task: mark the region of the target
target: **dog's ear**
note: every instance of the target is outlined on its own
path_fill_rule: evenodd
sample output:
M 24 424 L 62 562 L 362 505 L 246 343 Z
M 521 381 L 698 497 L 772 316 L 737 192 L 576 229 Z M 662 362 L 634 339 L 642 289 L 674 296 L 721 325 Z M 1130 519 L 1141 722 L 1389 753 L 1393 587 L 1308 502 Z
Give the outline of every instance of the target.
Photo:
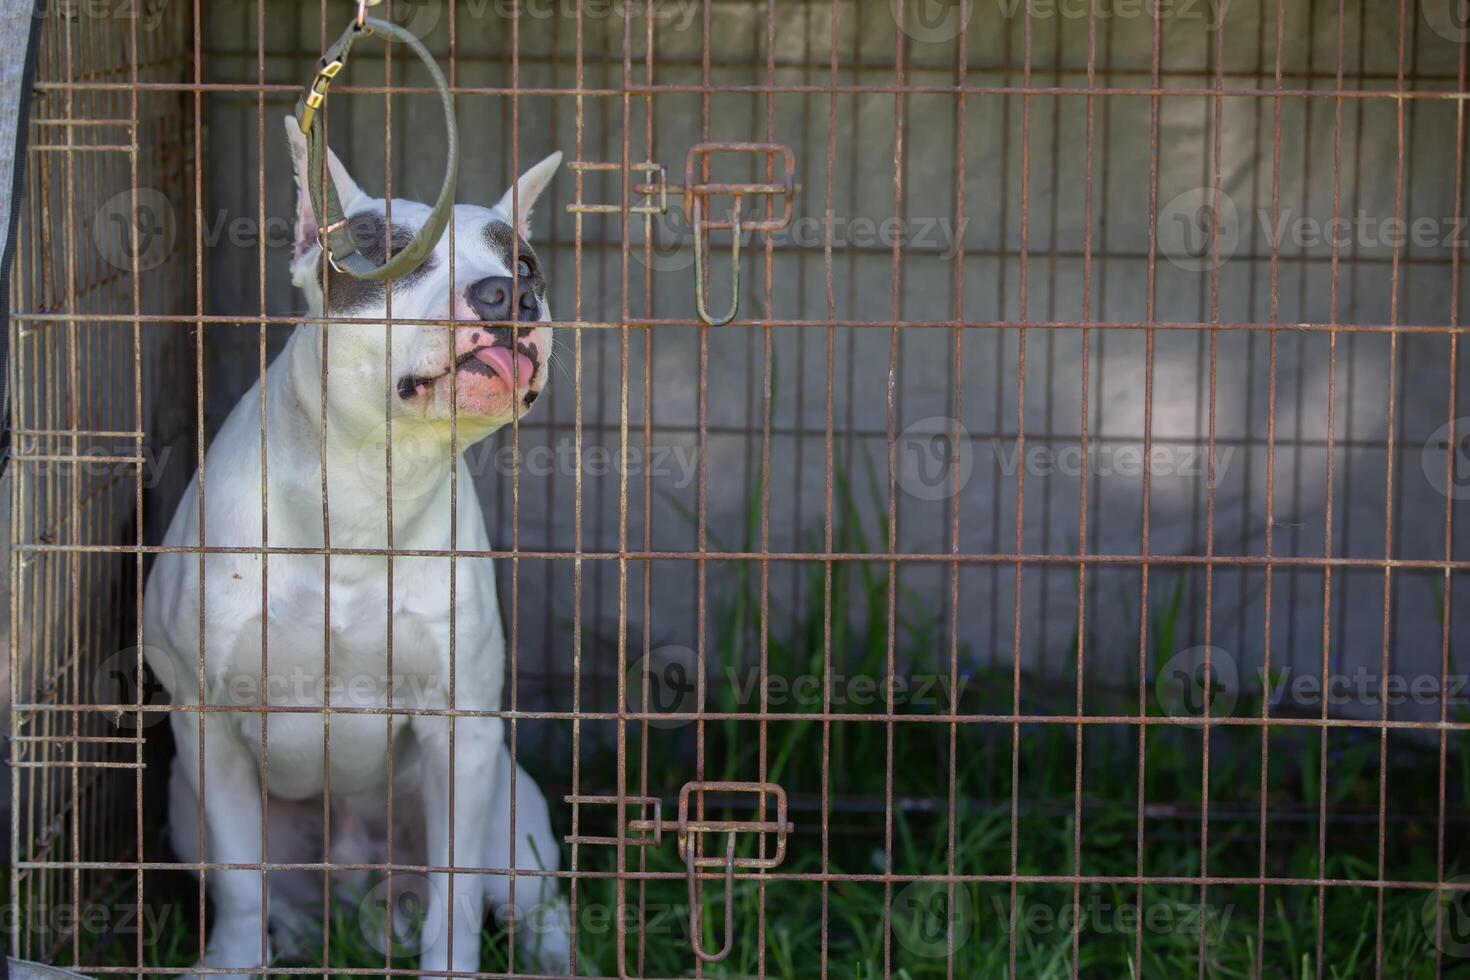
M 320 174 L 309 174 L 306 139 L 293 115 L 288 114 L 283 118 L 292 157 L 297 193 L 297 198 L 293 263 L 318 243 L 317 221 L 310 202 L 307 180 L 320 180 Z M 328 148 L 328 169 L 344 212 L 350 213 L 354 203 L 363 193 L 334 152 Z
M 514 221 L 522 238 L 530 239 L 529 220 L 533 206 L 553 177 L 562 159 L 561 151 L 556 151 L 525 172 L 514 187 L 507 190 L 496 207 L 509 217 L 519 205 L 518 220 Z

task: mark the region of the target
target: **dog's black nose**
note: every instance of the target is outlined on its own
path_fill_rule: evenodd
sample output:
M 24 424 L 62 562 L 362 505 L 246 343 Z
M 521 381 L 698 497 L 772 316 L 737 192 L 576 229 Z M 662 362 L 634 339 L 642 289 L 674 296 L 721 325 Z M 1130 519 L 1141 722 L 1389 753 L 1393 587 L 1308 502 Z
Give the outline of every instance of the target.
M 484 278 L 472 284 L 467 291 L 467 300 L 481 319 L 495 321 L 517 321 L 526 322 L 539 320 L 539 303 L 529 283 L 518 283 L 510 277 L 497 276 Z

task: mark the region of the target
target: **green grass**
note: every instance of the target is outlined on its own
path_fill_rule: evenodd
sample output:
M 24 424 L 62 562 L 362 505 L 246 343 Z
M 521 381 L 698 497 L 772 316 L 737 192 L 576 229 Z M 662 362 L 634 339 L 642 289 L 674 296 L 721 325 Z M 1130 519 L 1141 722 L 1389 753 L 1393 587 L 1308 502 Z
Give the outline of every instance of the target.
M 1128 877 L 1255 877 L 1261 871 L 1261 800 L 1267 801 L 1265 872 L 1268 877 L 1368 881 L 1378 879 L 1379 734 L 1370 730 L 1268 729 L 1264 785 L 1260 728 L 1212 727 L 1207 780 L 1201 726 L 1146 725 L 1141 779 L 1139 729 L 1128 725 L 1084 726 L 1066 724 L 830 722 L 801 717 L 766 724 L 764 753 L 755 720 L 704 722 L 704 778 L 776 781 L 807 801 L 833 798 L 824 860 L 821 812 L 798 808 L 782 873 L 933 875 Z M 1237 884 L 1091 884 L 990 880 L 945 884 L 859 881 L 766 881 L 747 875 L 736 881 L 733 953 L 703 972 L 711 977 L 818 976 L 825 927 L 828 975 L 836 977 L 945 977 L 946 921 L 954 923 L 953 977 L 1009 977 L 1012 948 L 1019 977 L 1080 976 L 1107 978 L 1196 976 L 1231 978 L 1359 977 L 1375 973 L 1379 891 L 1371 887 Z M 726 562 L 712 578 L 711 665 L 752 664 L 764 631 L 769 675 L 824 677 L 825 650 L 843 675 L 884 677 L 890 655 L 889 607 L 894 608 L 892 655 L 901 674 L 950 673 L 950 645 L 932 603 L 890 579 L 886 564 L 834 564 L 829 592 L 818 564 L 790 604 L 772 592 L 763 623 L 757 566 Z M 1435 881 L 1438 745 L 1423 738 L 1390 738 L 1384 877 L 1395 880 Z M 629 867 L 662 875 L 627 885 L 627 900 L 647 916 L 626 931 L 629 969 L 650 976 L 692 975 L 684 871 L 671 839 L 660 847 L 629 849 Z M 1428 891 L 1404 888 L 1382 894 L 1382 977 L 1433 976 L 1436 954 L 1423 920 Z M 641 725 L 628 725 L 631 794 L 646 775 L 651 792 L 668 800 L 696 774 L 693 727 L 647 729 L 647 769 L 640 764 Z M 579 974 L 616 975 L 615 884 L 595 876 L 577 883 Z M 186 966 L 197 955 L 191 881 L 178 874 L 149 894 L 181 896 L 160 940 L 146 949 L 147 966 Z M 961 642 L 959 712 L 1009 714 L 1013 695 L 1010 667 L 978 668 L 976 651 Z M 1154 575 L 1148 663 L 1151 669 L 1179 648 L 1187 617 L 1182 579 Z M 367 942 L 350 895 L 332 905 L 328 967 L 382 968 L 384 957 Z M 1456 733 L 1450 749 L 1446 805 L 1458 815 L 1446 834 L 1447 876 L 1465 871 L 1462 810 L 1470 804 L 1470 758 Z M 1137 674 L 1084 683 L 1086 712 L 1161 715 L 1150 685 L 1141 705 Z M 1021 678 L 1023 713 L 1070 715 L 1075 712 L 1075 676 Z M 835 551 L 862 553 L 870 548 L 853 489 L 838 477 Z M 584 739 L 583 792 L 610 792 L 614 761 L 607 743 Z M 721 882 L 705 886 L 703 945 L 718 949 L 725 901 Z M 488 927 L 483 936 L 483 970 L 508 969 L 505 931 Z M 615 849 L 583 845 L 576 856 L 578 870 L 614 873 Z M 758 708 L 728 685 L 712 684 L 709 709 L 738 713 Z M 613 833 L 610 807 L 582 807 L 581 833 Z M 897 714 L 948 712 L 943 696 L 931 704 L 898 703 Z M 1246 691 L 1232 713 L 1260 717 L 1261 693 Z M 116 944 L 101 956 L 114 965 L 134 964 L 132 944 Z M 555 782 L 557 759 L 527 759 L 543 783 Z M 287 962 L 322 963 L 321 948 L 310 943 Z M 1466 975 L 1470 960 L 1445 957 L 1443 975 Z M 749 818 L 751 809 L 712 809 L 711 818 Z M 885 820 L 889 752 L 892 756 L 892 821 Z M 1200 818 L 1206 786 L 1211 800 L 1206 842 Z M 774 709 L 816 714 L 821 701 Z M 747 857 L 760 845 L 747 835 L 738 848 Z M 404 954 L 391 965 L 411 969 L 416 960 Z M 1057 919 L 1075 906 L 1077 927 Z M 1139 828 L 1139 786 L 1147 809 Z M 1120 640 L 1137 649 L 1137 630 Z M 755 549 L 755 539 L 723 545 Z M 760 523 L 752 508 L 745 534 Z

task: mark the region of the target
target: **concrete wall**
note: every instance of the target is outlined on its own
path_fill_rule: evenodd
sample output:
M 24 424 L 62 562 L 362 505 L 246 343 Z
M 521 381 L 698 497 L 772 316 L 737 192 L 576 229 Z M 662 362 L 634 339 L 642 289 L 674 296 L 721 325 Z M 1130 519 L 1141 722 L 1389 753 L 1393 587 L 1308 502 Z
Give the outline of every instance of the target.
M 1341 31 L 1344 100 L 1304 99 L 1302 90 L 1334 90 L 1339 32 L 1335 3 L 1289 5 L 1277 52 L 1275 7 L 1250 0 L 1228 4 L 1221 37 L 1211 7 L 1171 5 L 1162 19 L 1161 87 L 1197 93 L 1149 99 L 1153 22 L 1140 7 L 1099 2 L 1095 84 L 1124 94 L 1083 98 L 1088 59 L 1087 5 L 1035 6 L 1029 121 L 1015 92 L 971 92 L 718 94 L 709 100 L 710 139 L 775 139 L 796 151 L 798 229 L 764 256 L 759 238 L 747 245 L 742 315 L 806 322 L 771 330 L 770 551 L 820 551 L 824 514 L 828 318 L 874 325 L 833 330 L 832 406 L 838 480 L 849 482 L 860 521 L 838 515 L 837 535 L 860 524 L 869 550 L 881 550 L 891 351 L 895 347 L 891 411 L 904 469 L 896 502 L 898 550 L 927 555 L 950 550 L 951 501 L 928 498 L 916 455 L 958 401 L 970 466 L 959 499 L 959 552 L 1006 553 L 1015 547 L 1017 386 L 1024 382 L 1026 472 L 1022 547 L 1029 552 L 1138 555 L 1143 481 L 1133 457 L 1144 441 L 1147 338 L 1142 330 L 1028 329 L 1020 368 L 1023 268 L 1029 321 L 1135 323 L 1149 315 L 1150 111 L 1158 110 L 1156 320 L 1176 323 L 1449 324 L 1455 227 L 1458 101 L 1351 98 L 1397 85 L 1398 7 L 1350 3 Z M 1447 498 L 1428 473 L 1444 470 L 1432 434 L 1465 405 L 1470 373 L 1446 334 L 1225 331 L 1170 329 L 1154 332 L 1150 550 L 1160 555 L 1261 555 L 1266 547 L 1268 409 L 1275 362 L 1274 553 L 1290 557 L 1385 555 L 1385 494 L 1392 489 L 1390 554 L 1408 560 L 1443 558 Z M 453 45 L 458 86 L 554 89 L 561 94 L 462 93 L 463 200 L 493 201 L 510 180 L 513 117 L 522 167 L 559 148 L 571 159 L 619 160 L 625 130 L 634 161 L 646 155 L 647 99 L 622 97 L 624 20 L 600 7 L 582 20 L 584 98 L 576 99 L 578 23 L 556 4 L 529 5 L 518 23 L 519 65 L 511 61 L 512 23 L 492 4 L 460 3 Z M 701 342 L 708 341 L 707 507 L 710 551 L 760 549 L 746 522 L 759 481 L 765 334 L 757 327 L 666 325 L 626 335 L 629 438 L 640 447 L 646 419 L 663 460 L 647 494 L 639 471 L 628 482 L 629 547 L 694 549 L 699 483 L 679 469 L 697 454 Z M 712 3 L 710 77 L 716 84 L 828 86 L 835 36 L 838 86 L 893 86 L 937 87 L 956 83 L 957 46 L 942 22 L 899 35 L 889 3 L 840 3 L 834 35 L 829 4 L 774 4 L 769 46 L 766 4 Z M 693 318 L 692 250 L 682 219 L 662 218 L 651 264 L 635 217 L 626 286 L 620 266 L 620 217 L 583 221 L 579 309 L 571 177 L 564 171 L 534 222 L 559 319 Z M 257 94 L 244 90 L 205 98 L 207 225 L 258 214 L 257 166 L 266 166 L 264 212 L 279 224 L 265 250 L 267 311 L 299 310 L 285 277 L 291 182 L 278 120 L 295 91 L 265 96 L 263 153 Z M 1016 614 L 1026 670 L 1061 679 L 1073 670 L 1078 590 L 1075 566 L 1029 567 L 1015 609 L 1013 568 L 978 562 L 959 571 L 959 641 L 966 666 L 1010 663 Z M 1325 645 L 1334 669 L 1378 668 L 1384 632 L 1384 573 L 1376 566 L 1335 570 L 1326 597 L 1320 567 L 1275 571 L 1269 636 L 1274 664 L 1316 674 Z M 318 6 L 267 0 L 260 34 L 253 3 L 210 4 L 201 75 L 214 82 L 302 84 L 323 41 Z M 562 369 L 520 432 L 521 449 L 569 447 L 579 416 L 587 449 L 619 446 L 621 335 L 588 329 L 558 333 Z M 1205 569 L 1157 569 L 1150 583 L 1156 609 L 1182 588 L 1181 646 L 1212 640 L 1253 672 L 1265 647 L 1266 576 L 1259 566 Z M 523 702 L 568 705 L 575 586 L 571 561 L 520 561 L 516 624 Z M 1126 563 L 1086 573 L 1084 632 L 1090 691 L 1123 682 L 1137 661 L 1140 573 Z M 645 598 L 642 566 L 628 566 L 628 643 L 695 645 L 699 588 L 690 562 L 658 561 Z M 1442 574 L 1404 569 L 1390 580 L 1387 637 L 1397 672 L 1439 674 Z M 520 546 L 571 551 L 578 527 L 573 464 L 520 475 Z M 1025 18 L 1001 3 L 973 5 L 964 80 L 971 87 L 1022 85 Z M 406 197 L 431 198 L 441 167 L 439 125 L 426 95 L 393 97 L 393 186 Z M 365 187 L 381 189 L 385 154 L 381 95 L 333 95 L 333 142 Z M 1435 9 L 1409 11 L 1403 87 L 1422 92 L 1453 92 L 1460 50 Z M 207 328 L 207 417 L 211 432 L 256 374 L 256 330 Z M 207 251 L 208 313 L 256 313 L 260 247 L 226 234 Z M 614 670 L 619 602 L 617 562 L 587 561 L 581 620 L 589 676 Z M 658 2 L 653 56 L 657 85 L 699 83 L 703 8 Z M 900 630 L 900 661 L 947 656 L 950 590 L 947 566 L 903 564 L 901 605 L 938 629 L 915 649 Z M 703 130 L 699 95 L 668 90 L 652 97 L 652 157 L 676 172 Z M 592 462 L 582 467 L 581 541 L 589 552 L 618 549 L 619 477 Z M 510 480 L 489 461 L 477 486 L 501 546 L 511 542 Z M 399 4 L 399 14 L 448 62 L 450 23 L 439 6 Z M 1218 281 L 1197 219 L 1218 167 L 1224 197 Z M 902 129 L 901 214 L 910 239 L 898 260 L 876 224 L 894 216 L 895 133 Z M 791 609 L 816 566 L 771 562 L 772 599 Z M 711 643 L 734 577 L 755 570 L 711 564 L 706 632 Z M 1396 255 L 1382 234 L 1395 212 L 1430 223 Z M 385 75 L 377 44 L 356 51 L 350 81 L 378 85 Z M 645 81 L 646 24 L 640 4 L 630 28 L 630 78 Z M 1364 215 L 1337 253 L 1311 229 L 1333 217 Z M 1083 542 L 1076 461 L 1084 406 L 1090 459 Z M 1274 190 L 1288 227 L 1274 284 L 1268 230 Z M 886 329 L 899 320 L 1012 321 L 998 327 Z M 1462 485 L 1452 535 L 1456 560 L 1470 549 Z M 617 202 L 614 178 L 588 176 L 588 201 Z M 832 212 L 831 314 L 825 281 L 822 214 Z M 1213 417 L 1217 448 L 1213 499 L 1202 455 Z M 1277 100 L 1230 93 L 1271 88 L 1278 58 L 1286 97 Z M 712 274 L 717 305 L 728 292 L 723 252 Z M 418 66 L 398 58 L 392 79 L 423 82 Z M 1461 408 L 1447 400 L 1457 371 Z

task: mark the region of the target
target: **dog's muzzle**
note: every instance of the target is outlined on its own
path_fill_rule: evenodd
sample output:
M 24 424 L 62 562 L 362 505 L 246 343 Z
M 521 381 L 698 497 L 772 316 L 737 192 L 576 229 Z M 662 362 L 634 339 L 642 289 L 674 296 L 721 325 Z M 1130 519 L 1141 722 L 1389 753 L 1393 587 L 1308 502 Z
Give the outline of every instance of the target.
M 530 284 L 518 282 L 510 277 L 494 276 L 479 280 L 471 285 L 466 292 L 466 299 L 471 307 L 482 320 L 535 322 L 540 320 L 540 305 Z

